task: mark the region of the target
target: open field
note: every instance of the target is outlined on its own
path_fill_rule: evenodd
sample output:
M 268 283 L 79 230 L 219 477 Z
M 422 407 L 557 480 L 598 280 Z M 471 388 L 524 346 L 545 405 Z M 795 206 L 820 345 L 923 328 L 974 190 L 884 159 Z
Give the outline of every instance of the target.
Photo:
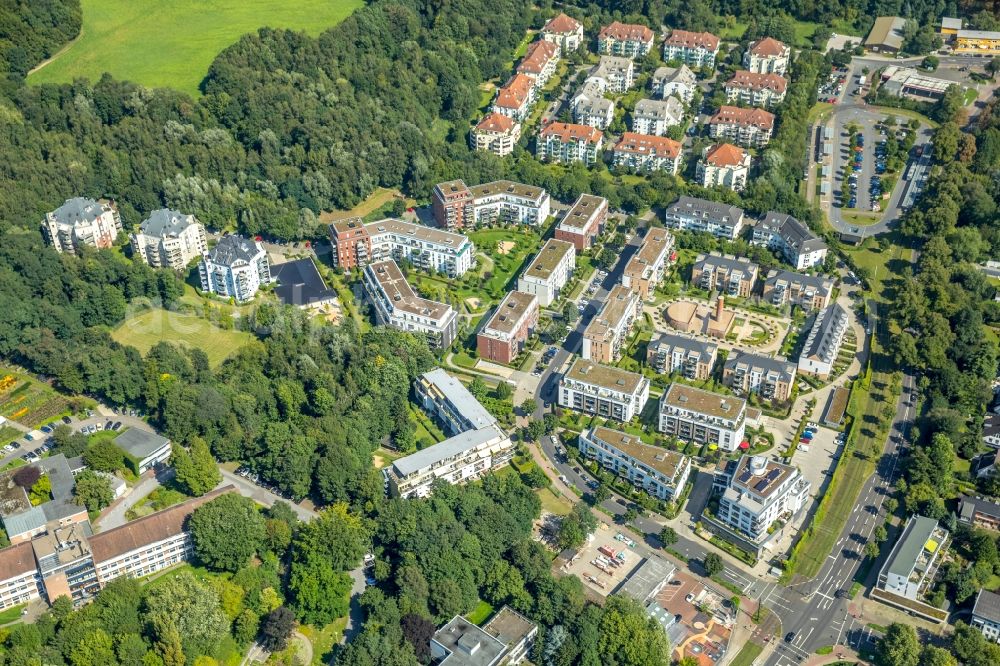
M 197 316 L 172 312 L 160 309 L 151 309 L 127 320 L 111 332 L 112 337 L 119 343 L 136 347 L 143 355 L 156 344 L 162 341 L 198 348 L 205 352 L 212 367 L 216 367 L 226 358 L 242 346 L 253 340 L 253 336 L 244 332 L 232 330 L 224 330 Z
M 66 398 L 55 392 L 52 388 L 28 375 L 18 373 L 6 368 L 0 367 L 0 415 L 28 427 L 37 427 L 69 411 L 69 404 Z
M 351 217 L 364 217 L 378 210 L 389 203 L 395 198 L 402 195 L 397 191 L 379 187 L 374 190 L 369 196 L 350 210 L 341 210 L 325 211 L 320 214 L 319 218 L 322 223 L 327 224 L 339 220 Z M 407 205 L 412 205 L 413 201 L 408 199 Z
M 151 87 L 171 87 L 193 95 L 198 95 L 198 87 L 218 53 L 238 40 L 240 36 L 264 26 L 304 30 L 313 36 L 340 22 L 363 4 L 362 0 L 295 0 L 280 3 L 269 0 L 170 0 L 82 0 L 83 23 L 80 36 L 64 50 L 29 76 L 29 83 L 69 82 L 81 76 L 95 82 L 104 72 Z

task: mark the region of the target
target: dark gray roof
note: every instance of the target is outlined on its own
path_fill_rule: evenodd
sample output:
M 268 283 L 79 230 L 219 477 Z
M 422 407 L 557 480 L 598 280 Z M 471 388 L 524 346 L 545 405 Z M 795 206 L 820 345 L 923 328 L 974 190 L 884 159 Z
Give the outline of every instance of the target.
M 699 255 L 696 260 L 694 267 L 703 270 L 706 265 L 711 266 L 717 269 L 721 267 L 727 271 L 739 270 L 748 274 L 748 276 L 756 271 L 758 267 L 755 263 L 744 257 L 738 257 L 731 255 L 724 255 L 713 253 L 706 255 Z
M 673 564 L 656 556 L 652 555 L 644 561 L 628 579 L 623 582 L 615 593 L 627 596 L 637 601 L 641 604 L 646 604 L 659 589 L 674 575 L 676 568 Z
M 816 289 L 819 293 L 828 294 L 832 291 L 833 281 L 821 275 L 814 275 L 799 273 L 793 271 L 776 269 L 769 272 L 765 280 L 765 285 L 772 285 L 780 281 L 785 281 L 792 284 L 799 284 Z
M 827 248 L 826 244 L 818 237 L 804 224 L 790 215 L 771 211 L 767 213 L 762 220 L 758 223 L 762 228 L 772 230 L 780 235 L 788 246 L 795 249 L 799 252 L 810 252 Z
M 51 491 L 54 501 L 71 499 L 73 495 L 74 479 L 71 469 L 64 454 L 60 453 L 41 460 L 39 464 L 48 476 L 51 484 Z
M 644 118 L 659 120 L 674 119 L 678 120 L 683 117 L 684 109 L 682 103 L 672 96 L 663 100 L 647 99 L 643 99 L 638 101 L 635 106 L 632 114 L 635 119 Z
M 330 300 L 336 296 L 336 292 L 329 289 L 312 260 L 305 258 L 276 265 L 273 268 L 278 284 L 275 292 L 280 300 L 287 305 L 303 305 Z
M 464 432 L 405 457 L 398 459 L 392 463 L 393 468 L 398 477 L 404 478 L 436 463 L 443 460 L 454 457 L 468 450 L 483 444 L 495 437 L 506 438 L 505 434 L 495 423 L 485 427 Z
M 824 341 L 839 322 L 847 320 L 847 313 L 839 304 L 833 303 L 819 313 L 808 336 L 805 346 L 801 353 L 800 358 L 821 357 Z
M 1000 415 L 988 412 L 984 417 L 983 436 L 991 436 L 1000 435 Z
M 1000 595 L 985 589 L 981 589 L 977 596 L 973 611 L 973 615 L 993 623 L 1000 623 Z
M 140 225 L 140 233 L 147 235 L 161 238 L 178 236 L 188 227 L 199 222 L 193 215 L 187 215 L 175 210 L 163 208 L 153 211 Z
M 658 333 L 648 344 L 648 348 L 654 348 L 666 345 L 672 347 L 679 348 L 689 352 L 694 351 L 706 356 L 714 356 L 717 352 L 717 345 L 691 337 L 670 333 Z
M 995 502 L 972 496 L 962 496 L 960 499 L 960 509 L 959 513 L 960 517 L 971 520 L 975 513 L 980 513 L 995 518 L 1000 518 L 1000 506 Z
M 64 204 L 50 214 L 61 224 L 73 225 L 82 221 L 90 222 L 94 220 L 104 213 L 104 208 L 100 203 L 90 198 L 77 197 L 75 198 L 67 199 Z
M 744 212 L 741 208 L 731 205 L 688 196 L 682 196 L 665 210 L 666 216 L 695 217 L 711 220 L 721 224 L 725 222 L 726 224 L 733 225 L 741 218 Z
M 785 381 L 791 381 L 796 373 L 796 365 L 783 358 L 773 358 L 757 354 L 736 352 L 727 359 L 724 366 L 727 370 L 742 366 L 758 369 L 764 372 L 775 372 L 780 374 Z
M 256 242 L 237 235 L 231 235 L 222 237 L 216 246 L 208 252 L 209 259 L 213 263 L 227 266 L 231 266 L 239 262 L 248 263 L 252 262 L 260 250 Z
M 907 523 L 902 537 L 898 542 L 886 566 L 889 572 L 900 576 L 909 576 L 913 569 L 918 557 L 938 525 L 938 521 L 926 517 L 914 515 Z
M 134 458 L 141 460 L 147 457 L 170 441 L 166 438 L 148 431 L 133 427 L 120 434 L 114 441 L 121 449 Z

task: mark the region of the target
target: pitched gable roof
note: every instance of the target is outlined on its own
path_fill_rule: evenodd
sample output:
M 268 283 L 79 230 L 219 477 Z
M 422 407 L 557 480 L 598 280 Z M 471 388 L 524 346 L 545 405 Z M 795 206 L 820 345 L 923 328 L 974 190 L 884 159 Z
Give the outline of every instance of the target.
M 742 164 L 746 155 L 745 151 L 731 144 L 725 143 L 714 145 L 706 154 L 705 161 L 708 164 L 719 167 L 734 167 Z
M 543 27 L 542 32 L 546 33 L 563 34 L 575 32 L 582 27 L 581 23 L 564 13 L 561 13 L 552 19 Z
M 749 48 L 750 53 L 759 57 L 777 57 L 783 55 L 788 48 L 783 42 L 770 37 L 766 37 L 753 43 Z

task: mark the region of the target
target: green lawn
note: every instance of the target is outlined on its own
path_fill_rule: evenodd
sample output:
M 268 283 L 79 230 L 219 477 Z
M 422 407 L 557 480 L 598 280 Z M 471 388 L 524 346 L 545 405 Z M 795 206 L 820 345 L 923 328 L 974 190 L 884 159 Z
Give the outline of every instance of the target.
M 172 87 L 194 95 L 198 95 L 198 86 L 216 55 L 243 35 L 264 26 L 302 30 L 314 35 L 340 22 L 363 4 L 362 0 L 292 0 L 285 2 L 263 0 L 82 0 L 83 24 L 80 37 L 49 63 L 29 77 L 29 83 L 69 82 L 81 76 L 95 81 L 105 72 L 152 87 Z
M 731 663 L 731 666 L 750 666 L 755 663 L 756 658 L 763 652 L 763 646 L 752 642 L 747 642 Z
M 568 515 L 572 509 L 572 504 L 549 488 L 541 488 L 536 491 L 541 501 L 542 509 L 551 513 L 562 516 Z
M 493 607 L 488 603 L 486 601 L 480 600 L 476 607 L 471 612 L 466 615 L 466 619 L 476 625 L 480 625 L 490 617 L 493 611 Z
M 253 340 L 253 336 L 245 332 L 218 328 L 206 320 L 194 315 L 177 313 L 155 308 L 128 319 L 110 333 L 119 343 L 136 347 L 143 355 L 154 345 L 163 341 L 199 348 L 205 352 L 212 367 L 216 366 L 239 348 Z
M 21 618 L 22 609 L 28 604 L 21 604 L 6 609 L 0 612 L 0 625 L 8 624 Z

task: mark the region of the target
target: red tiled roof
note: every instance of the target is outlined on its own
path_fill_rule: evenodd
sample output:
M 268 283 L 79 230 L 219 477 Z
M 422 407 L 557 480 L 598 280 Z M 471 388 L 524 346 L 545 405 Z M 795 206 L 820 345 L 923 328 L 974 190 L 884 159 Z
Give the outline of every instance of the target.
M 532 79 L 524 74 L 518 73 L 513 76 L 500 90 L 496 101 L 496 105 L 504 108 L 515 109 L 520 109 L 528 100 L 534 83 Z
M 788 47 L 782 42 L 770 37 L 766 37 L 755 42 L 751 45 L 749 50 L 751 54 L 761 57 L 774 57 L 781 56 Z
M 770 73 L 756 73 L 744 70 L 735 71 L 733 78 L 726 83 L 726 87 L 732 87 L 756 90 L 768 89 L 779 94 L 783 94 L 787 87 L 787 80 L 778 74 Z
M 599 34 L 599 39 L 606 39 L 610 38 L 620 41 L 638 41 L 647 42 L 652 40 L 654 36 L 653 30 L 645 26 L 637 24 L 626 24 L 616 21 L 602 28 Z
M 517 71 L 527 74 L 540 74 L 547 63 L 557 56 L 558 45 L 541 39 L 532 43 L 529 47 L 524 57 L 518 66 Z
M 488 114 L 477 124 L 475 130 L 496 133 L 504 133 L 510 131 L 514 126 L 515 122 L 513 119 L 498 113 L 493 112 Z
M 541 137 L 558 136 L 563 143 L 567 143 L 571 141 L 586 141 L 590 143 L 595 143 L 603 138 L 603 133 L 599 130 L 590 126 L 567 123 L 555 122 L 545 127 L 540 133 Z
M 725 143 L 714 145 L 706 154 L 705 161 L 708 164 L 719 167 L 732 167 L 741 165 L 745 159 L 746 152 L 740 148 L 731 144 Z
M 695 48 L 696 47 L 701 47 L 709 51 L 716 51 L 719 45 L 719 38 L 711 33 L 705 32 L 692 32 L 674 29 L 667 39 L 665 43 L 674 46 Z
M 750 108 L 742 108 L 731 106 L 721 106 L 718 112 L 710 119 L 709 124 L 734 124 L 744 126 L 756 126 L 760 128 L 769 130 L 773 129 L 775 119 L 775 115 L 762 109 Z
M 33 547 L 29 540 L 0 550 L 0 581 L 5 581 L 28 572 L 36 570 L 36 564 Z
M 661 157 L 668 157 L 672 159 L 678 157 L 681 151 L 681 143 L 667 137 L 652 136 L 631 132 L 625 132 L 620 140 L 615 146 L 614 150 L 644 155 L 651 155 Z
M 543 27 L 542 32 L 546 33 L 563 34 L 575 32 L 581 27 L 581 23 L 564 13 L 561 13 L 552 19 Z

